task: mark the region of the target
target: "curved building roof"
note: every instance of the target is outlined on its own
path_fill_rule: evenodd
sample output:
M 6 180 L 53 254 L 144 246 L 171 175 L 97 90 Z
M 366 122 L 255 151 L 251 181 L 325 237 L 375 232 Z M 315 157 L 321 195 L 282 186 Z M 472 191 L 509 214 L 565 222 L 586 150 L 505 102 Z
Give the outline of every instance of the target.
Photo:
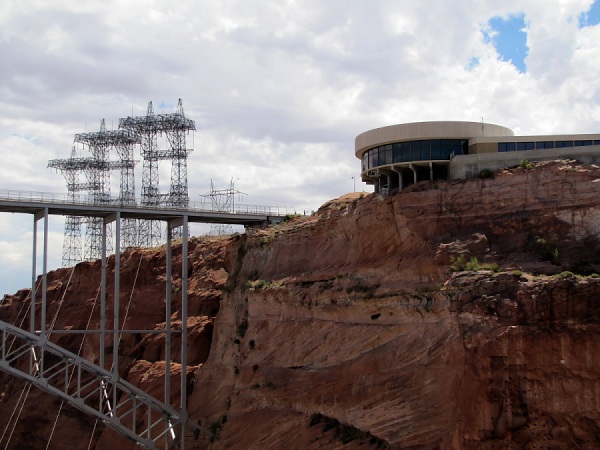
M 477 137 L 489 137 L 514 136 L 513 131 L 505 127 L 493 124 L 478 122 L 452 121 L 433 121 L 431 122 L 420 122 L 400 124 L 383 127 L 367 131 L 357 136 L 355 140 L 355 154 L 357 158 L 361 159 L 364 152 L 379 145 L 397 142 L 427 139 L 469 139 Z

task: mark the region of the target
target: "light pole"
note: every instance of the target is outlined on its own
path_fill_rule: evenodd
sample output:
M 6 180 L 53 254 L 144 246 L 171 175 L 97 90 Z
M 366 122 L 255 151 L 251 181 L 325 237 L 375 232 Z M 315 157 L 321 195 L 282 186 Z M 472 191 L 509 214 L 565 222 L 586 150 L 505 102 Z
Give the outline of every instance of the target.
M 355 182 L 355 178 L 353 175 L 351 178 L 353 181 L 353 190 L 354 194 L 356 191 Z

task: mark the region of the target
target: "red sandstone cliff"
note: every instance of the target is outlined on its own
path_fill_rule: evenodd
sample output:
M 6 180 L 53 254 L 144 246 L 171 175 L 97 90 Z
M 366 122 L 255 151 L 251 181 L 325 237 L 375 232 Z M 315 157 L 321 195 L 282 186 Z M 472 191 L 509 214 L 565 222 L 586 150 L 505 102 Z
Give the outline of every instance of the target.
M 281 226 L 219 241 L 194 239 L 190 246 L 190 415 L 213 433 L 188 441 L 188 448 L 458 448 L 597 448 L 600 444 L 600 355 L 594 344 L 599 335 L 600 277 L 567 274 L 600 272 L 600 169 L 571 162 L 554 162 L 498 172 L 494 179 L 459 182 L 420 183 L 390 197 L 349 195 L 324 205 L 313 217 L 295 219 Z M 159 249 L 124 254 L 121 305 L 130 304 L 131 328 L 160 326 L 164 319 L 164 253 Z M 78 264 L 69 283 L 70 270 L 53 272 L 48 292 L 55 310 L 66 295 L 56 327 L 83 327 L 89 316 L 99 279 L 99 264 Z M 159 339 L 127 337 L 120 349 L 124 377 L 159 394 L 164 352 Z M 93 448 L 108 448 L 114 435 L 74 412 L 61 415 L 60 436 L 50 448 L 87 448 L 91 436 Z M 13 440 L 26 448 L 44 448 L 55 416 L 34 411 L 17 423 Z M 23 384 L 3 376 L 2 411 L 12 411 Z M 16 321 L 25 291 L 5 298 L 0 310 L 2 320 Z M 53 400 L 31 390 L 37 405 L 57 410 Z M 84 354 L 93 359 L 96 342 L 83 343 Z M 62 346 L 78 347 L 80 341 L 60 339 Z M 470 272 L 451 272 L 469 265 Z M 2 430 L 9 418 L 1 417 Z M 97 314 L 90 323 L 97 328 Z

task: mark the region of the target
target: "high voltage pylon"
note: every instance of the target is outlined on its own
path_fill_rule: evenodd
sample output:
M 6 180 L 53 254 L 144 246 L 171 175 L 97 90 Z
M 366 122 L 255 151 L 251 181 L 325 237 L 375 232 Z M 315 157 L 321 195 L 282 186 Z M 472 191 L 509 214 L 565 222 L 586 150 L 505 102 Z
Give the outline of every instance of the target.
M 203 198 L 203 202 L 210 201 L 212 211 L 235 213 L 235 196 L 238 195 L 240 197 L 246 194 L 235 189 L 235 181 L 231 180 L 229 188 L 218 190 L 214 189 L 213 182 L 211 178 L 211 188 L 210 192 L 201 196 Z M 232 234 L 233 230 L 232 226 L 227 224 L 211 224 L 211 228 L 208 234 L 212 236 L 220 236 Z
M 88 173 L 88 177 L 96 187 L 90 195 L 93 202 L 99 204 L 106 204 L 111 202 L 110 191 L 110 174 L 112 170 L 120 169 L 120 186 L 118 203 L 123 206 L 135 205 L 135 183 L 134 174 L 135 162 L 133 158 L 133 154 L 136 138 L 125 130 L 106 130 L 105 120 L 102 119 L 99 132 L 75 134 L 75 142 L 88 146 L 91 154 L 93 163 Z M 87 259 L 95 259 L 101 257 L 101 246 L 103 222 L 101 218 L 90 218 L 87 223 L 86 234 L 86 251 L 83 256 Z M 137 228 L 136 221 L 131 219 L 123 219 L 121 225 L 121 251 L 130 246 L 137 246 Z M 107 250 L 112 249 L 112 232 L 107 232 Z M 110 154 L 113 149 L 118 153 L 119 161 L 110 161 Z
M 111 146 L 111 138 L 107 135 L 104 118 L 102 119 L 99 132 L 85 133 L 75 135 L 74 141 L 88 147 L 91 154 L 90 163 L 85 172 L 92 186 L 88 195 L 92 202 L 96 204 L 108 204 L 110 201 L 110 176 L 111 164 L 109 160 L 109 150 Z M 84 259 L 89 260 L 101 258 L 102 252 L 103 218 L 98 217 L 87 218 L 84 251 Z M 109 253 L 112 249 L 112 233 L 108 232 L 106 238 L 106 248 Z
M 66 159 L 58 159 L 49 161 L 48 167 L 54 168 L 61 171 L 66 181 L 69 201 L 75 203 L 80 200 L 80 192 L 89 190 L 93 188 L 92 184 L 88 182 L 83 183 L 79 181 L 79 175 L 88 169 L 90 165 L 90 158 L 86 158 L 76 157 L 76 147 L 73 146 L 70 158 Z M 63 245 L 62 264 L 65 267 L 70 267 L 82 261 L 81 225 L 84 218 L 77 216 L 67 216 L 65 220 L 65 232 Z
M 179 99 L 176 113 L 155 115 L 150 101 L 146 116 L 120 119 L 118 131 L 108 131 L 103 118 L 98 132 L 76 134 L 74 141 L 90 151 L 91 157 L 76 157 L 75 146 L 69 159 L 50 160 L 48 166 L 61 171 L 66 179 L 70 200 L 74 202 L 80 199 L 80 192 L 87 191 L 90 200 L 97 204 L 106 204 L 114 202 L 110 195 L 110 172 L 120 168 L 120 192 L 116 202 L 124 207 L 136 205 L 135 190 L 135 166 L 134 153 L 135 145 L 139 144 L 143 162 L 141 203 L 145 206 L 155 207 L 164 206 L 186 209 L 189 205 L 187 170 L 187 158 L 192 149 L 186 147 L 186 135 L 195 129 L 195 121 L 185 118 L 181 99 Z M 70 266 L 84 259 L 96 259 L 101 257 L 103 226 L 103 218 L 93 218 L 85 219 L 70 215 L 66 218 L 63 251 L 63 265 Z M 161 244 L 160 221 L 137 221 L 130 219 L 121 219 L 121 250 L 131 246 L 154 247 Z M 169 192 L 162 194 L 159 190 L 159 163 L 163 160 L 171 160 L 171 176 Z M 82 259 L 81 226 L 86 223 L 85 243 Z M 110 230 L 107 234 L 106 250 L 112 251 L 112 234 Z M 180 237 L 182 228 L 173 229 L 173 237 Z M 117 153 L 119 160 L 111 160 L 110 155 L 113 150 Z M 159 137 L 164 137 L 167 145 L 159 146 Z M 83 183 L 79 181 L 80 174 L 85 174 L 87 182 Z
M 119 128 L 130 132 L 135 136 L 140 145 L 140 152 L 143 160 L 142 177 L 142 205 L 147 206 L 167 205 L 172 207 L 185 208 L 189 205 L 189 200 L 187 178 L 187 157 L 193 149 L 188 149 L 186 145 L 186 135 L 191 131 L 195 130 L 195 121 L 185 118 L 181 99 L 179 99 L 176 114 L 154 114 L 153 103 L 149 102 L 146 116 L 122 118 L 119 122 Z M 160 221 L 148 221 L 140 224 L 139 235 L 141 245 L 150 247 L 159 245 L 161 241 Z M 159 188 L 159 176 L 158 167 L 161 160 L 170 160 L 172 165 L 170 189 L 168 194 L 161 194 Z M 164 135 L 169 148 L 159 149 L 158 138 Z M 173 230 L 173 237 L 181 237 L 181 228 Z

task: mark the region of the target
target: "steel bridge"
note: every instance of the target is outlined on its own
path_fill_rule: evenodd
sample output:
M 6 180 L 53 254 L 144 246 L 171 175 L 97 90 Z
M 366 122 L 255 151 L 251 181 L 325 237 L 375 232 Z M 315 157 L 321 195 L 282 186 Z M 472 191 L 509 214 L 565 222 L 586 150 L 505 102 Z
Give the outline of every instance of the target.
M 94 417 L 144 448 L 185 449 L 185 434 L 196 434 L 207 431 L 188 421 L 186 376 L 187 358 L 188 276 L 181 276 L 181 331 L 174 331 L 171 324 L 172 268 L 172 229 L 181 226 L 183 231 L 181 274 L 188 274 L 188 226 L 189 222 L 235 224 L 254 227 L 281 222 L 288 211 L 275 208 L 238 206 L 237 210 L 226 212 L 206 210 L 191 204 L 187 209 L 123 205 L 113 202 L 101 204 L 69 200 L 66 195 L 31 192 L 0 190 L 0 212 L 32 214 L 33 218 L 32 271 L 31 304 L 28 331 L 1 321 L 0 370 L 22 379 Z M 118 358 L 113 356 L 112 370 L 105 370 L 105 337 L 112 336 L 114 349 L 118 347 L 120 328 L 120 221 L 127 218 L 167 222 L 165 325 L 165 401 L 156 399 L 120 378 Z M 91 330 L 100 333 L 99 365 L 94 364 L 73 353 L 50 342 L 48 334 L 60 331 L 51 329 L 47 317 L 48 227 L 49 215 L 96 217 L 102 218 L 102 263 L 100 297 L 100 330 Z M 114 222 L 115 232 L 115 266 L 113 320 L 113 328 L 107 328 L 106 308 L 107 304 L 107 227 Z M 181 332 L 181 396 L 179 409 L 170 406 L 171 378 L 171 333 Z M 43 221 L 43 234 L 40 317 L 36 317 L 35 306 L 39 296 L 36 291 L 38 221 Z M 90 330 L 68 330 L 73 333 L 86 333 Z M 135 330 L 151 333 L 155 330 Z

